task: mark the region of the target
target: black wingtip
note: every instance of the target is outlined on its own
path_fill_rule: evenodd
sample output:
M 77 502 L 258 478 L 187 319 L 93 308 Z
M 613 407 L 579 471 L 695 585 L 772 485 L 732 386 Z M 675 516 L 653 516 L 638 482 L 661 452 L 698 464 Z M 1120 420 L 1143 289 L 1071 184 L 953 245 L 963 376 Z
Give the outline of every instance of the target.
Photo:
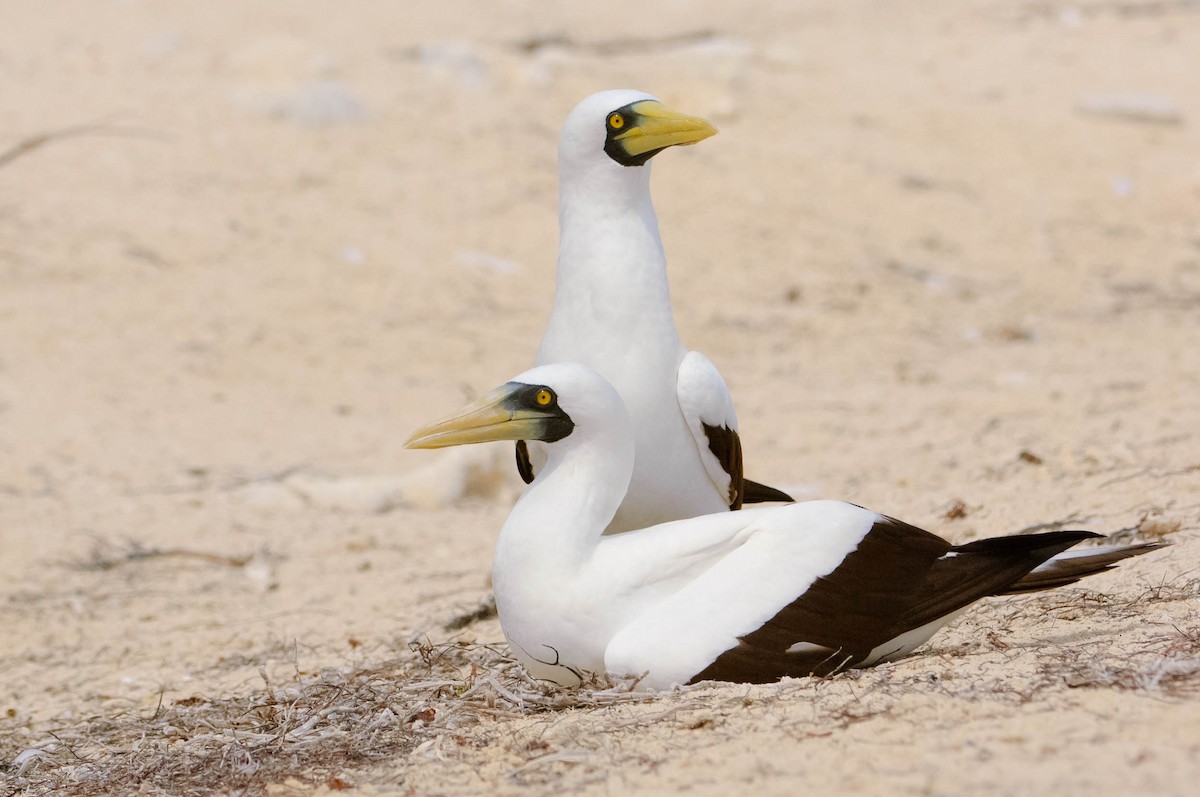
M 1170 545 L 1166 540 L 1135 543 L 1118 547 L 1102 546 L 1092 550 L 1082 549 L 1071 558 L 1061 559 L 1053 558 L 998 594 L 1018 594 L 1041 591 L 1075 583 L 1086 577 L 1112 570 L 1123 560 L 1161 549 Z
M 753 503 L 776 502 L 792 503 L 796 500 L 782 491 L 744 478 L 743 483 L 743 503 Z
M 956 553 L 1001 555 L 1006 556 L 1018 555 L 1023 553 L 1048 559 L 1056 554 L 1065 550 L 1086 539 L 1100 538 L 1104 535 L 1089 531 L 1075 530 L 1066 530 L 1026 535 L 1015 535 L 987 538 L 956 546 L 952 550 Z

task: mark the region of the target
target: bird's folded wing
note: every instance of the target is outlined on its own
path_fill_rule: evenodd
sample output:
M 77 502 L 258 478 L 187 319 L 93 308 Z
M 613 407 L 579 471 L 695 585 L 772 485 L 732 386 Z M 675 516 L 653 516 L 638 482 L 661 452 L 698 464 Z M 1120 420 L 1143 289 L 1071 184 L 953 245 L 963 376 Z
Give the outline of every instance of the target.
M 679 522 L 677 545 L 683 546 L 694 531 L 703 535 L 714 518 L 723 518 L 727 524 L 740 526 L 739 545 L 715 560 L 703 571 L 660 600 L 648 600 L 644 610 L 616 634 L 606 650 L 605 663 L 610 672 L 637 675 L 649 671 L 648 687 L 659 688 L 686 682 L 706 668 L 724 652 L 739 645 L 739 640 L 764 626 L 819 579 L 833 572 L 860 543 L 881 516 L 846 503 L 821 501 L 770 509 L 751 509 Z M 639 566 L 651 567 L 650 560 L 660 553 L 645 549 Z M 666 524 L 658 528 L 667 529 L 678 524 Z
M 677 373 L 677 396 L 682 413 L 695 440 L 701 460 L 714 487 L 727 503 L 734 509 L 740 508 L 743 498 L 743 470 L 741 445 L 737 430 L 737 418 L 727 386 L 716 367 L 702 353 L 691 351 L 684 356 Z
M 647 687 L 661 688 L 695 679 L 769 683 L 785 676 L 832 673 L 844 667 L 869 664 L 907 654 L 970 603 L 988 595 L 1001 593 L 1043 562 L 1095 533 L 1080 531 L 1050 532 L 1038 535 L 991 538 L 956 546 L 923 530 L 849 504 L 821 501 L 708 517 L 745 518 L 754 526 L 748 539 L 670 595 L 652 602 L 612 638 L 604 658 L 609 671 L 634 675 L 649 672 Z

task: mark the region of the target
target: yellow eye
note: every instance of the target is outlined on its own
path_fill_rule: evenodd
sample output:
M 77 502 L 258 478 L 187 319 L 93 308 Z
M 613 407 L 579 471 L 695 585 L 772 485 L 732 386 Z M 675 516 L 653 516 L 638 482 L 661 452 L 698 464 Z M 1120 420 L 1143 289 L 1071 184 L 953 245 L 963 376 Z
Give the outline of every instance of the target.
M 551 404 L 553 397 L 552 393 L 549 390 L 543 389 L 537 392 L 535 399 L 538 405 L 545 406 Z
M 621 113 L 613 113 L 609 118 L 609 126 L 614 129 L 619 129 L 623 128 L 625 121 Z

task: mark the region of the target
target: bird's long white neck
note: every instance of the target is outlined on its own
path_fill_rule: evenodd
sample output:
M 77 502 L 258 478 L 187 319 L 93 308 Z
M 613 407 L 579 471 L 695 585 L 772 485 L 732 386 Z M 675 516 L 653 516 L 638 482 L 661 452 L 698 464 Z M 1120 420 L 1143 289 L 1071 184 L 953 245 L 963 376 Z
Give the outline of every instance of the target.
M 549 446 L 547 463 L 513 508 L 499 535 L 494 563 L 494 584 L 498 598 L 509 585 L 500 583 L 508 577 L 534 582 L 545 578 L 568 578 L 581 567 L 601 540 L 602 532 L 612 519 L 625 496 L 633 472 L 634 456 L 634 438 L 627 413 L 617 403 L 614 416 L 588 430 L 578 427 L 561 443 Z
M 551 329 L 560 324 L 559 339 L 602 340 L 620 330 L 628 340 L 649 338 L 679 344 L 671 309 L 665 257 L 649 189 L 649 165 L 629 168 L 608 164 L 585 172 L 565 168 L 560 174 L 560 234 L 555 301 L 550 323 Z

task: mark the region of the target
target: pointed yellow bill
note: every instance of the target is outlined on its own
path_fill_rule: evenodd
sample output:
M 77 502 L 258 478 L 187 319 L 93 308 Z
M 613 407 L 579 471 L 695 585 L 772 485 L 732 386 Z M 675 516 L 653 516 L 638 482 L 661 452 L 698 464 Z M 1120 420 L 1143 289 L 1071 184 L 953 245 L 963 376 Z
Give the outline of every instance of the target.
M 676 145 L 690 145 L 716 134 L 718 130 L 704 119 L 675 112 L 656 101 L 648 100 L 632 104 L 631 109 L 636 115 L 636 124 L 614 137 L 631 156 L 635 156 Z
M 491 392 L 447 418 L 416 430 L 405 443 L 405 447 L 411 449 L 432 449 L 467 444 L 506 440 L 539 439 L 543 433 L 546 421 L 554 416 L 550 413 L 517 405 L 514 400 L 521 390 L 527 390 L 529 386 L 516 383 L 509 383 Z

